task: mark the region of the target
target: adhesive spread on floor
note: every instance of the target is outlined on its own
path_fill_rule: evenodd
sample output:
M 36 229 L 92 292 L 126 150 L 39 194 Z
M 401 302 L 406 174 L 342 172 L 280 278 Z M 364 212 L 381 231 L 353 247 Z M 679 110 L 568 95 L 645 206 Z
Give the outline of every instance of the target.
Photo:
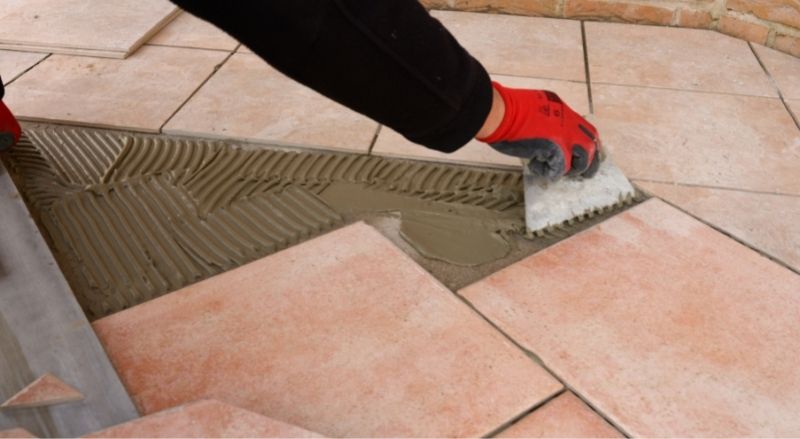
M 271 253 L 338 226 L 362 214 L 391 212 L 402 217 L 400 235 L 424 256 L 457 265 L 476 266 L 504 257 L 512 248 L 504 235 L 524 230 L 521 173 L 484 170 L 358 155 L 245 148 L 224 143 L 141 135 L 126 135 L 107 131 L 45 127 L 27 130 L 27 138 L 10 154 L 10 165 L 26 198 L 49 239 L 55 254 L 89 318 L 98 318 L 151 299 Z

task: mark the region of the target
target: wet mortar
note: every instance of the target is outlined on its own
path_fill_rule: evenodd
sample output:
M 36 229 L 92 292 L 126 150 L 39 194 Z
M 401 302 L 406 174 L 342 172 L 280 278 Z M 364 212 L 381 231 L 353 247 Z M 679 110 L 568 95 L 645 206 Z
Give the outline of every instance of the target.
M 609 212 L 565 229 L 559 236 L 547 236 L 530 240 L 525 238 L 521 172 L 497 170 L 351 154 L 310 151 L 134 133 L 30 124 L 25 127 L 26 139 L 4 158 L 87 317 L 96 319 L 130 307 L 275 252 L 360 219 L 379 230 L 451 290 L 458 289 L 610 216 Z

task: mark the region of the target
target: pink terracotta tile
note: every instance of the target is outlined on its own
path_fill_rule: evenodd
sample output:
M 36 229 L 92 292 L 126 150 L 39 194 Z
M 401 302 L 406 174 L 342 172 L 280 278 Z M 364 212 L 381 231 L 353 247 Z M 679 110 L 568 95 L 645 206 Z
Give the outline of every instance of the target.
M 459 293 L 512 338 L 541 358 L 542 362 L 631 436 L 797 436 L 800 432 L 800 381 L 795 360 L 800 356 L 800 295 L 800 276 L 658 200 L 654 198 L 467 287 Z
M 5 439 L 12 439 L 33 438 L 37 438 L 33 434 L 26 430 L 22 428 L 14 428 L 12 429 L 4 430 L 0 431 L 0 438 Z
M 494 74 L 585 81 L 585 73 L 583 49 L 580 22 L 572 20 L 562 20 L 538 17 L 447 11 L 433 11 L 431 15 L 441 21 L 463 47 L 482 63 L 489 73 Z
M 518 158 L 499 153 L 486 144 L 473 140 L 454 153 L 444 153 L 412 143 L 399 134 L 383 125 L 371 153 L 376 155 L 408 158 L 415 159 L 497 167 L 520 169 L 520 162 Z M 589 111 L 587 88 L 585 83 L 494 75 L 493 79 L 507 86 L 518 88 L 548 89 L 557 93 L 571 106 L 577 111 L 587 115 Z
M 784 97 L 790 99 L 800 99 L 800 58 L 795 57 L 761 45 L 753 44 L 753 48 L 771 76 L 776 82 Z
M 595 85 L 592 89 L 596 121 L 605 146 L 629 178 L 790 194 L 800 194 L 800 180 L 797 176 L 800 163 L 800 132 L 783 104 L 777 99 L 602 85 Z
M 252 54 L 236 53 L 225 64 L 174 117 L 164 128 L 165 133 L 186 134 L 297 146 L 307 146 L 361 152 L 367 152 L 378 127 L 377 123 L 289 79 Z
M 593 83 L 648 86 L 775 97 L 777 93 L 746 42 L 708 30 L 690 29 L 610 23 L 591 23 L 587 22 L 585 26 L 591 79 Z
M 624 436 L 571 392 L 567 391 L 533 412 L 503 431 L 495 437 L 508 438 L 620 438 Z
M 81 392 L 65 383 L 58 378 L 50 374 L 45 374 L 40 377 L 3 403 L 0 408 L 25 408 L 46 406 L 82 400 L 84 398 Z
M 15 51 L 0 50 L 0 76 L 2 76 L 3 83 L 7 84 L 13 80 L 26 70 L 33 66 L 47 55 L 40 53 L 34 53 Z
M 147 414 L 200 398 L 215 398 L 282 421 L 330 436 L 474 436 L 488 433 L 561 389 L 560 384 L 373 228 L 357 223 L 149 302 L 94 322 L 96 331 L 140 412 Z
M 797 120 L 800 120 L 800 99 L 790 99 L 786 101 L 790 109 L 790 110 L 794 115 Z
M 156 132 L 213 71 L 215 66 L 225 58 L 225 52 L 165 47 L 144 46 L 126 60 L 105 59 L 60 55 L 53 55 L 10 85 L 5 100 L 18 117 L 29 120 L 70 123 Z
M 693 187 L 637 181 L 636 185 L 649 193 L 672 203 L 756 248 L 782 261 L 800 271 L 800 224 L 797 220 L 800 216 L 800 196 L 786 196 L 699 187 Z
M 237 48 L 238 41 L 213 25 L 186 12 L 183 12 L 151 39 L 147 42 L 149 44 L 210 49 L 224 50 L 231 51 Z
M 294 438 L 306 438 L 321 437 L 318 434 L 215 400 L 202 400 L 153 414 L 85 436 L 89 438 L 211 438 L 258 438 L 271 437 Z

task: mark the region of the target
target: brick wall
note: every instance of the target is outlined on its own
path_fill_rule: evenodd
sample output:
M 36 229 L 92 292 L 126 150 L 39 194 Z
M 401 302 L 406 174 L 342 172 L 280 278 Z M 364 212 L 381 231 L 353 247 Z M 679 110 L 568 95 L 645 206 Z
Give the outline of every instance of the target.
M 625 22 L 711 29 L 776 49 L 800 57 L 800 0 L 421 0 L 428 8 L 499 12 L 514 14 Z

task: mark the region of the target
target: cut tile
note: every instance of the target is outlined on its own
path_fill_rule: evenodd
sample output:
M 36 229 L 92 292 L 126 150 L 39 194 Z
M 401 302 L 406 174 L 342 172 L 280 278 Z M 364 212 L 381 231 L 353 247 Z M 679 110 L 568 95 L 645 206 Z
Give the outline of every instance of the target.
M 5 439 L 12 439 L 33 438 L 37 438 L 33 434 L 26 430 L 22 428 L 14 428 L 12 429 L 4 430 L 0 431 L 0 438 Z
M 537 355 L 544 364 L 631 436 L 688 437 L 797 436 L 800 432 L 800 383 L 795 362 L 799 355 L 800 276 L 794 273 L 659 200 L 652 199 L 461 290 L 460 294 L 516 341 Z M 576 260 L 597 262 L 576 269 Z
M 175 116 L 164 128 L 165 133 L 183 134 L 296 146 L 308 146 L 360 152 L 367 152 L 378 126 L 376 122 L 351 110 L 286 77 L 255 55 L 236 53 L 223 66 Z
M 11 0 L 7 0 L 0 15 L 0 48 L 119 58 L 124 58 L 135 50 L 145 41 L 167 23 L 178 13 L 178 8 L 167 0 L 126 0 L 111 2 L 103 0 Z
M 585 71 L 580 21 L 507 15 L 446 11 L 432 11 L 431 15 L 441 21 L 445 26 L 468 51 L 485 66 L 488 72 L 494 74 L 585 81 Z
M 743 94 L 747 95 L 776 97 L 777 93 L 746 42 L 708 30 L 691 29 L 623 24 L 586 22 L 587 46 L 591 80 L 595 83 L 647 86 Z
M 46 54 L 4 50 L 0 50 L 0 75 L 5 85 L 9 83 L 26 70 L 33 66 L 46 56 Z
M 306 438 L 321 437 L 318 434 L 215 400 L 202 400 L 153 414 L 85 436 L 89 438 L 232 438 L 262 438 L 271 437 L 294 438 Z
M 800 271 L 800 224 L 797 220 L 800 216 L 800 197 L 775 195 L 698 187 L 693 187 L 637 181 L 636 185 L 651 194 L 664 199 L 768 254 L 784 262 Z
M 213 71 L 215 66 L 227 56 L 225 52 L 165 47 L 144 46 L 127 60 L 102 59 L 61 55 L 53 55 L 9 86 L 5 100 L 19 118 L 38 121 L 74 123 L 102 127 L 110 127 L 152 132 L 156 132 Z
M 761 61 L 777 84 L 785 99 L 800 99 L 800 58 L 795 57 L 761 45 L 753 44 L 753 47 Z
M 209 49 L 233 51 L 237 46 L 239 42 L 212 24 L 198 18 L 187 12 L 183 12 L 151 39 L 148 42 L 148 44 Z
M 782 103 L 778 99 L 602 85 L 594 85 L 592 89 L 596 121 L 605 145 L 629 178 L 790 194 L 800 194 L 800 179 L 796 176 L 800 165 L 800 132 Z
M 201 398 L 215 398 L 282 421 L 330 436 L 482 436 L 562 389 L 560 384 L 373 228 L 357 223 L 149 302 L 94 322 L 96 331 L 143 415 Z
M 625 437 L 571 392 L 568 391 L 539 408 L 496 436 L 503 438 L 620 438 Z
M 372 151 L 374 155 L 389 156 L 425 160 L 497 167 L 520 169 L 520 159 L 500 153 L 484 143 L 474 140 L 455 152 L 449 154 L 430 149 L 413 143 L 394 131 L 387 127 L 382 126 Z M 587 88 L 585 83 L 556 80 L 551 80 L 493 75 L 493 79 L 509 87 L 519 88 L 548 89 L 557 93 L 576 111 L 586 115 L 589 111 Z
M 0 407 L 4 409 L 15 408 L 24 408 L 48 406 L 58 404 L 82 400 L 83 396 L 81 392 L 65 383 L 58 378 L 50 374 L 44 374 L 33 382 L 3 403 Z

